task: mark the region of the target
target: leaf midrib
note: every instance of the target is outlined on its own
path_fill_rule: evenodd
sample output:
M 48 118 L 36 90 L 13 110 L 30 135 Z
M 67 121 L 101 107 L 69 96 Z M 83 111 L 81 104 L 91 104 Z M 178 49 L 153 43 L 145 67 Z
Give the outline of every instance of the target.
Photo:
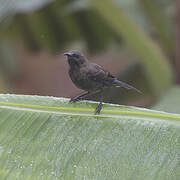
M 94 115 L 94 109 L 90 107 L 80 107 L 60 106 L 49 106 L 45 105 L 29 104 L 16 103 L 8 102 L 0 102 L 0 108 L 12 109 L 17 110 L 29 111 L 33 111 L 45 113 L 52 113 L 62 115 L 72 115 L 72 116 L 76 115 L 81 116 L 100 117 L 109 118 L 107 117 L 116 118 L 122 117 L 127 119 L 130 118 L 142 120 L 149 120 L 155 122 L 155 120 L 165 121 L 166 119 L 166 123 L 174 124 L 174 123 L 179 126 L 180 126 L 180 116 L 179 114 L 175 114 L 158 111 L 156 111 L 145 109 L 136 108 L 128 110 L 121 109 L 120 105 L 118 110 L 108 109 L 103 109 L 101 114 L 99 115 Z

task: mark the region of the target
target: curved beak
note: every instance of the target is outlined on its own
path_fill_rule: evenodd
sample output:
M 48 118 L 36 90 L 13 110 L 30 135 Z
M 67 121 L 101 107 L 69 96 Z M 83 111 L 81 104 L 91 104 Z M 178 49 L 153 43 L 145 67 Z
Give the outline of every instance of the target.
M 66 52 L 62 55 L 67 56 L 72 56 L 73 53 L 71 52 Z

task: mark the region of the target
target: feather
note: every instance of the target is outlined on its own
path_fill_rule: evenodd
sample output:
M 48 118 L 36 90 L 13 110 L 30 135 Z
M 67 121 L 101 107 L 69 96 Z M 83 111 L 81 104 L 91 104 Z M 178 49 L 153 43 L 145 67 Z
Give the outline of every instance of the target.
M 113 81 L 113 85 L 115 86 L 118 86 L 123 87 L 127 89 L 131 89 L 139 93 L 143 93 L 141 91 L 130 85 L 124 82 L 120 81 L 116 79 Z

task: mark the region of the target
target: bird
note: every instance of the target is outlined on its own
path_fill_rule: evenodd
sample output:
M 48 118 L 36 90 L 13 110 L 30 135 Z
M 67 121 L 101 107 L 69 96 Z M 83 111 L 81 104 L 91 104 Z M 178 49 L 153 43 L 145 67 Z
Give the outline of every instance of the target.
M 98 93 L 100 93 L 100 101 L 96 109 L 95 110 L 95 114 L 99 114 L 102 108 L 103 98 L 104 89 L 111 87 L 122 87 L 127 89 L 131 89 L 139 93 L 141 93 L 141 91 L 130 85 L 126 83 L 119 80 L 108 71 L 99 65 L 95 63 L 89 62 L 88 60 L 83 54 L 78 51 L 73 50 L 64 53 L 64 56 L 67 56 L 67 60 L 69 65 L 69 75 L 72 81 L 75 85 L 77 87 L 85 91 L 81 94 L 75 97 L 71 98 L 69 102 L 76 102 L 82 100 L 86 97 L 91 94 Z

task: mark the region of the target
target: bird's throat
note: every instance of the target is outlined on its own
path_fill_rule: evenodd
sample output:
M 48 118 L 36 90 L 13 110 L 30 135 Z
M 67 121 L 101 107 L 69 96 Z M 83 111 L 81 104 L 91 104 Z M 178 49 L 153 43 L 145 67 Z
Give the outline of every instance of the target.
M 71 67 L 78 66 L 78 64 L 76 60 L 69 58 L 68 57 L 68 62 L 70 66 Z

